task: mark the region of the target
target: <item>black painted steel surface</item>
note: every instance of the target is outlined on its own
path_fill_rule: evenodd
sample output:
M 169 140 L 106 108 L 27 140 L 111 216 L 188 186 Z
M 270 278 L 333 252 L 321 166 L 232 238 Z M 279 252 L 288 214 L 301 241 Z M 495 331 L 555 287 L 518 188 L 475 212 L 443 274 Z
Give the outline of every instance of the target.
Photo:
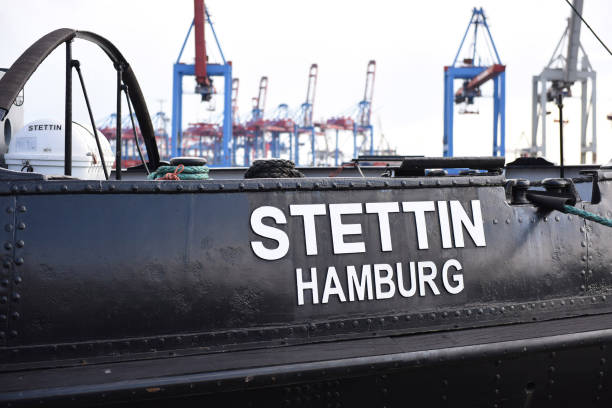
M 507 372 L 513 378 L 507 392 L 471 399 L 463 394 L 457 401 L 519 401 L 532 380 L 548 370 L 546 353 L 557 352 L 573 362 L 561 364 L 569 377 L 584 369 L 596 378 L 608 353 L 611 270 L 609 230 L 573 216 L 510 203 L 503 176 L 456 177 L 332 179 L 328 178 L 158 182 L 57 180 L 6 181 L 0 183 L 0 208 L 4 214 L 3 265 L 0 308 L 2 331 L 0 354 L 0 400 L 29 404 L 45 398 L 63 404 L 74 397 L 83 404 L 95 403 L 106 394 L 113 403 L 181 396 L 194 403 L 219 399 L 261 402 L 263 397 L 282 402 L 290 384 L 317 386 L 322 380 L 341 381 L 333 389 L 368 384 L 372 390 L 387 389 L 391 401 L 400 397 L 402 377 L 416 384 L 425 375 L 436 381 L 432 388 L 441 391 L 450 378 L 469 387 L 454 370 L 468 370 L 471 376 L 490 375 L 493 382 L 496 361 L 522 361 Z M 419 239 L 417 212 L 401 211 L 404 202 L 458 203 L 476 227 L 478 223 L 472 200 L 480 202 L 484 243 L 462 223 L 463 247 L 458 245 L 452 211 L 449 216 L 451 247 L 445 248 L 439 207 L 423 212 L 427 249 Z M 377 294 L 350 301 L 347 265 L 353 265 L 359 274 L 369 264 L 373 292 L 377 292 L 375 265 L 391 265 L 396 293 L 387 299 Z M 262 260 L 251 245 L 259 241 L 270 250 L 279 244 L 255 232 L 251 218 L 260 207 L 275 207 L 285 215 L 285 224 L 266 217 L 263 223 L 283 231 L 288 237 L 288 252 L 278 260 Z M 341 224 L 360 224 L 362 233 L 342 236 L 345 243 L 364 242 L 365 252 L 340 254 L 333 239 L 332 204 L 356 203 L 363 213 L 341 215 Z M 307 242 L 303 216 L 291 215 L 291 205 L 324 204 L 325 214 L 315 216 L 317 255 L 306 255 Z M 436 359 L 418 358 L 410 365 L 380 344 L 414 339 Z M 378 213 L 366 213 L 366 203 L 398 203 L 399 212 L 388 213 L 392 250 L 384 252 Z M 579 202 L 578 207 L 610 217 L 611 173 L 601 169 L 599 180 L 602 200 L 598 205 Z M 297 267 L 306 283 L 314 266 L 318 275 L 318 303 L 313 303 L 312 290 L 305 290 L 300 305 Z M 417 268 L 415 293 L 406 297 L 399 293 L 397 262 L 402 263 L 405 292 L 410 286 L 410 261 Z M 452 258 L 460 264 L 464 287 L 454 295 L 458 268 L 450 269 L 448 287 L 443 283 L 442 266 Z M 125 372 L 128 377 L 119 383 L 90 376 L 82 364 L 99 373 L 98 369 Z M 418 262 L 433 262 L 439 273 L 430 283 L 419 285 Z M 159 370 L 154 362 L 170 368 L 174 361 L 195 361 L 191 369 Z M 228 355 L 226 364 L 210 372 L 210 358 Z M 350 404 L 356 396 L 343 389 L 336 401 Z M 334 288 L 330 267 L 334 266 L 345 302 Z M 606 396 L 594 387 L 580 390 L 590 398 Z M 297 357 L 284 365 L 278 357 L 281 351 Z M 142 361 L 140 374 L 127 368 L 132 360 Z M 567 393 L 563 388 L 555 388 L 553 401 Z M 355 350 L 354 357 L 342 356 L 341 350 Z M 463 347 L 484 346 L 471 354 Z M 503 343 L 504 335 L 512 337 L 512 346 Z M 436 393 L 434 405 L 446 403 Z M 444 344 L 455 335 L 464 340 Z M 373 405 L 386 400 L 377 393 Z M 184 391 L 191 382 L 197 391 Z M 415 392 L 423 402 L 429 395 Z M 235 380 L 215 382 L 230 375 Z M 382 295 L 391 287 L 380 285 Z
M 582 269 L 581 256 L 587 254 L 580 226 L 585 222 L 577 217 L 538 213 L 534 206 L 512 207 L 506 204 L 503 187 L 485 186 L 448 189 L 349 189 L 339 192 L 301 191 L 162 194 L 91 195 L 87 194 L 33 195 L 13 197 L 17 211 L 16 236 L 27 242 L 16 257 L 25 261 L 16 267 L 26 279 L 19 286 L 19 295 L 28 302 L 13 302 L 13 308 L 30 318 L 9 320 L 10 329 L 19 333 L 15 339 L 8 337 L 8 344 L 28 345 L 71 342 L 77 334 L 78 340 L 110 340 L 116 338 L 241 329 L 270 325 L 308 324 L 317 320 L 358 318 L 366 315 L 390 315 L 396 312 L 433 312 L 494 302 L 501 303 L 580 295 L 587 280 L 578 272 Z M 459 200 L 465 206 L 478 198 L 482 204 L 486 247 L 477 247 L 467 238 L 466 248 L 443 250 L 434 212 L 426 213 L 430 250 L 418 250 L 413 216 L 405 213 L 390 214 L 392 240 L 396 249 L 387 253 L 380 252 L 377 215 L 347 215 L 347 222 L 362 222 L 366 253 L 333 255 L 329 219 L 319 215 L 316 234 L 320 253 L 316 256 L 306 256 L 302 220 L 288 215 L 291 204 Z M 448 258 L 457 258 L 463 267 L 466 289 L 457 295 L 435 294 L 374 301 L 339 303 L 332 297 L 329 304 L 296 304 L 296 268 L 317 267 L 323 277 L 328 266 L 336 266 L 339 274 L 345 265 L 390 264 L 413 261 L 432 261 L 439 266 Z M 249 217 L 256 208 L 270 205 L 281 209 L 289 219 L 283 229 L 289 237 L 289 254 L 276 262 L 257 258 L 249 243 L 261 239 L 251 231 Z M 513 313 L 506 317 L 492 315 L 470 318 L 475 324 L 488 320 L 516 320 Z M 341 331 L 347 334 L 364 331 L 349 324 Z M 305 335 L 296 332 L 295 338 L 326 336 L 316 332 Z M 509 237 L 522 237 L 517 242 Z

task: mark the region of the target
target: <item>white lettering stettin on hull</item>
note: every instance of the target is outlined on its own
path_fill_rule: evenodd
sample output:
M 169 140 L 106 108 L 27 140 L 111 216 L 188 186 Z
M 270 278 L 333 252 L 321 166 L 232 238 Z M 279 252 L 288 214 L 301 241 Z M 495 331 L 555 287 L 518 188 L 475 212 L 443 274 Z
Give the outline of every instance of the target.
M 316 227 L 316 217 L 328 216 L 329 220 L 333 254 L 350 254 L 363 253 L 369 250 L 379 250 L 387 253 L 394 249 L 391 235 L 392 227 L 389 218 L 390 214 L 400 213 L 400 202 L 374 202 L 365 204 L 365 213 L 363 203 L 315 204 L 297 204 L 288 206 L 290 217 L 300 217 L 305 244 L 305 253 L 309 256 L 315 256 L 319 254 L 318 242 L 319 232 Z M 471 218 L 459 200 L 451 201 L 409 201 L 401 202 L 401 211 L 414 218 L 414 228 L 419 251 L 430 249 L 429 234 L 434 230 L 427 222 L 426 213 L 437 212 L 441 239 L 442 248 L 465 248 L 465 230 L 478 248 L 486 246 L 481 209 L 479 200 L 471 200 Z M 250 224 L 254 233 L 260 236 L 277 242 L 276 248 L 266 247 L 262 241 L 251 241 L 252 250 L 259 258 L 267 260 L 279 260 L 289 253 L 289 240 L 285 230 L 262 223 L 265 218 L 270 218 L 278 225 L 288 224 L 285 212 L 277 207 L 263 206 L 254 210 L 251 215 Z M 367 248 L 363 236 L 362 223 L 347 223 L 342 217 L 349 215 L 359 215 L 365 216 L 377 215 L 379 234 L 381 244 L 380 248 Z M 353 236 L 351 243 L 346 241 L 347 236 Z M 413 239 L 412 235 L 406 238 Z
M 417 252 L 431 250 L 437 241 L 443 250 L 471 246 L 470 239 L 475 247 L 486 247 L 486 242 L 480 200 L 471 200 L 469 212 L 459 200 L 445 201 L 421 201 L 309 204 L 290 204 L 286 210 L 272 206 L 260 206 L 251 213 L 250 224 L 253 233 L 262 238 L 250 242 L 254 254 L 261 259 L 268 261 L 280 260 L 289 254 L 292 241 L 288 236 L 304 236 L 304 247 L 294 249 L 292 256 L 299 256 L 301 250 L 308 257 L 331 253 L 332 259 L 346 259 L 345 254 L 359 254 L 375 252 L 381 255 L 395 250 L 402 255 L 406 254 L 406 245 L 412 245 Z M 456 295 L 465 289 L 463 266 L 457 259 L 439 259 L 435 261 L 398 259 L 402 262 L 355 265 L 295 268 L 297 305 L 355 302 L 429 296 Z M 303 234 L 293 230 L 293 234 L 287 234 L 292 229 L 301 227 Z M 326 220 L 328 228 L 324 231 L 321 227 Z M 376 225 L 375 232 L 372 236 L 372 225 Z M 401 217 L 409 217 L 399 223 Z M 393 236 L 401 242 L 393 242 Z M 330 247 L 321 247 L 322 242 Z

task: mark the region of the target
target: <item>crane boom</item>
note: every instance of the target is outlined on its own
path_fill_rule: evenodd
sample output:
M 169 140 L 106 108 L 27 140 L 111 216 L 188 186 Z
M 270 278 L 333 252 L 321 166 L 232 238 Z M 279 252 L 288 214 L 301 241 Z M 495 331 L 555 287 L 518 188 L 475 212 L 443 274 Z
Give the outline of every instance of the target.
M 202 101 L 210 101 L 214 92 L 212 81 L 209 76 L 207 70 L 207 57 L 205 37 L 205 15 L 206 11 L 205 7 L 204 0 L 194 0 L 194 4 L 195 52 L 195 71 L 196 85 L 195 92 L 202 95 Z
M 301 105 L 299 115 L 297 119 L 299 127 L 306 128 L 313 126 L 313 109 L 316 90 L 317 81 L 318 73 L 318 65 L 314 62 L 310 67 L 309 72 L 306 98 L 305 102 Z
M 458 89 L 455 95 L 455 99 L 461 98 L 465 95 L 476 89 L 486 82 L 498 76 L 500 73 L 505 71 L 505 65 L 499 64 L 494 64 L 485 69 L 479 74 L 473 78 L 463 87 Z
M 309 72 L 307 92 L 306 99 L 306 103 L 313 105 L 315 96 L 316 88 L 318 73 L 318 65 L 315 63 L 313 63 L 310 68 Z
M 565 82 L 573 83 L 576 78 L 578 55 L 580 44 L 580 38 L 581 20 L 575 13 L 571 13 L 569 24 L 567 56 L 564 75 Z M 574 0 L 573 5 L 578 13 L 582 13 L 583 4 L 583 0 Z
M 206 84 L 207 77 L 206 66 L 206 57 L 205 34 L 204 0 L 194 0 L 194 15 L 195 37 L 195 70 L 196 82 L 201 85 Z
M 366 79 L 364 91 L 364 99 L 360 103 L 360 109 L 359 113 L 358 122 L 360 126 L 369 126 L 371 118 L 371 108 L 372 104 L 374 87 L 376 66 L 376 61 L 371 59 L 368 63 L 366 73 Z
M 364 100 L 371 103 L 373 98 L 374 82 L 375 79 L 376 61 L 371 59 L 368 63 L 366 74 L 366 83 L 364 93 Z
M 263 119 L 264 110 L 265 108 L 266 98 L 267 94 L 268 80 L 267 76 L 262 76 L 260 80 L 257 97 L 253 97 L 253 119 L 255 120 L 259 119 Z

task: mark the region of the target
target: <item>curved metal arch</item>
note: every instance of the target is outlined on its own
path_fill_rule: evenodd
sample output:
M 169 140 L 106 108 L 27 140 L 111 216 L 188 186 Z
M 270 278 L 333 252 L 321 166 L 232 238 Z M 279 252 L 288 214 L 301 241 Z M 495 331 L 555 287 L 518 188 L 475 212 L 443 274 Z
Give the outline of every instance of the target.
M 34 72 L 52 51 L 63 43 L 78 38 L 92 42 L 100 47 L 107 55 L 116 67 L 121 67 L 123 80 L 129 90 L 129 96 L 132 103 L 147 150 L 150 167 L 155 170 L 159 165 L 159 154 L 154 134 L 154 130 L 145 100 L 135 75 L 127 61 L 115 46 L 109 41 L 103 37 L 91 32 L 63 28 L 51 32 L 41 38 L 33 44 L 13 63 L 11 67 L 0 80 L 0 121 L 5 117 L 19 93 Z

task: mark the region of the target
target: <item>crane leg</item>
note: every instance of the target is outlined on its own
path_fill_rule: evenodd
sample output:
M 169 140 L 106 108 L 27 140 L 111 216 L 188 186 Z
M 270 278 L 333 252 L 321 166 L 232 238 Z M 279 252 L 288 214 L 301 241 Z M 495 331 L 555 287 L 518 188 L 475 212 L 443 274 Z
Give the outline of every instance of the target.
M 373 127 L 371 126 L 369 127 L 370 133 L 370 149 L 369 154 L 372 155 L 374 154 L 374 134 Z
M 499 154 L 498 128 L 499 122 L 499 107 L 500 109 L 499 102 L 499 76 L 493 80 L 494 86 L 494 93 L 493 100 L 494 104 L 493 137 L 493 149 L 492 156 L 498 156 Z
M 340 130 L 336 129 L 335 138 L 335 166 L 337 166 L 340 164 L 338 163 L 339 157 L 339 131 Z
M 315 144 L 316 140 L 315 139 L 315 133 L 314 126 L 311 130 L 311 140 L 312 158 L 312 165 L 315 166 L 316 155 Z

